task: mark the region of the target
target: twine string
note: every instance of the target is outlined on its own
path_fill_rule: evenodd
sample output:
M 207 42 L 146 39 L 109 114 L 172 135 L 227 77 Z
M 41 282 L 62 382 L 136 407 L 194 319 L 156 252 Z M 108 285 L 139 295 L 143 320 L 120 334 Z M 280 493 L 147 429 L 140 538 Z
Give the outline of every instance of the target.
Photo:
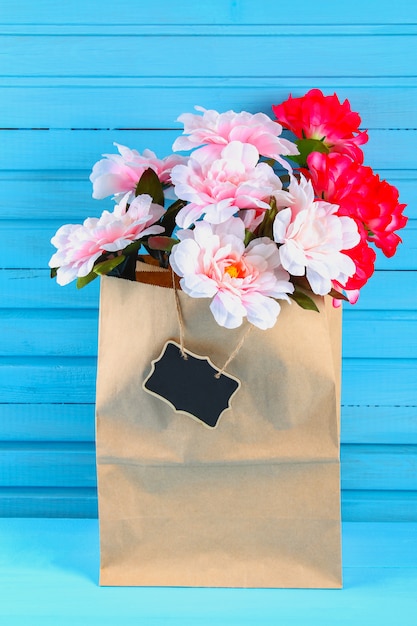
M 188 356 L 184 348 L 184 338 L 185 330 L 184 319 L 182 314 L 181 305 L 177 288 L 175 281 L 175 274 L 171 269 L 172 278 L 172 282 L 175 300 L 180 339 L 180 352 L 183 359 L 188 359 Z M 220 379 L 225 370 L 230 363 L 237 355 L 241 349 L 245 341 L 254 326 L 250 324 L 232 352 L 227 359 L 222 367 L 214 376 L 216 379 Z
M 180 352 L 183 359 L 186 360 L 188 359 L 188 356 L 184 349 L 184 322 L 181 307 L 180 301 L 177 288 L 175 281 L 175 275 L 173 270 L 171 270 L 173 288 L 176 307 L 177 317 L 179 327 L 180 343 Z
M 221 369 L 215 374 L 215 379 L 219 379 L 224 372 L 227 367 L 230 363 L 237 355 L 242 347 L 246 339 L 253 327 L 252 325 L 249 325 L 244 334 L 239 341 L 235 348 L 226 361 Z

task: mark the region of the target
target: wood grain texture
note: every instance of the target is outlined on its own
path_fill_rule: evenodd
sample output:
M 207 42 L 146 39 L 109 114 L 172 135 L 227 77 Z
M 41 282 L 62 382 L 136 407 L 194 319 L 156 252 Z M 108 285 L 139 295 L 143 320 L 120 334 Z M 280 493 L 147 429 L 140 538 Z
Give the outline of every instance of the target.
M 114 205 L 110 198 L 99 201 L 92 198 L 92 187 L 89 178 L 93 164 L 93 160 L 86 170 L 0 170 L 0 182 L 2 190 L 2 209 L 0 217 L 0 226 L 7 221 L 40 220 L 46 224 L 50 221 L 61 224 L 65 222 L 81 222 L 88 216 L 97 216 L 105 209 L 111 210 Z M 401 190 L 401 202 L 408 204 L 406 213 L 412 221 L 409 228 L 414 228 L 417 217 L 417 204 L 414 200 L 417 196 L 417 170 L 390 170 L 378 169 L 379 176 Z M 107 147 L 107 152 L 111 153 L 116 150 L 111 142 Z M 102 157 L 100 152 L 94 155 L 94 162 Z M 47 235 L 53 230 L 53 223 Z M 17 195 L 16 188 L 21 192 Z
M 87 487 L 8 487 L 4 488 L 0 487 L 0 518 L 31 518 L 35 517 L 58 518 L 90 518 L 94 519 L 98 517 L 98 506 L 96 489 Z M 357 491 L 351 490 L 343 490 L 341 494 L 341 509 L 343 522 L 362 522 L 367 519 L 372 518 L 374 522 L 382 523 L 387 522 L 417 522 L 417 497 L 415 491 L 370 491 L 362 489 Z
M 378 254 L 377 271 L 354 307 L 345 307 L 344 320 L 342 437 L 343 519 L 416 520 L 417 366 L 417 250 L 417 161 L 415 149 L 417 133 L 417 4 L 406 1 L 369 3 L 297 2 L 297 20 L 270 0 L 214 0 L 206 5 L 184 0 L 179 5 L 165 0 L 139 8 L 135 0 L 113 2 L 94 0 L 84 3 L 18 0 L 3 3 L 0 12 L 0 235 L 0 453 L 0 515 L 96 515 L 94 464 L 94 392 L 96 368 L 98 281 L 80 292 L 72 285 L 62 289 L 48 278 L 47 264 L 53 249 L 48 240 L 63 222 L 79 222 L 112 206 L 111 200 L 93 201 L 88 175 L 101 154 L 114 152 L 114 141 L 142 150 L 149 147 L 162 156 L 169 153 L 180 128 L 176 118 L 197 104 L 210 108 L 271 112 L 271 104 L 316 87 L 350 100 L 370 136 L 364 160 L 399 189 L 410 219 L 397 254 L 392 260 Z
M 38 308 L 42 309 L 57 308 L 73 309 L 92 308 L 98 308 L 99 281 L 90 284 L 87 289 L 77 290 L 73 283 L 63 288 L 58 286 L 55 281 L 49 279 L 49 269 L 0 269 L 0 294 L 2 301 L 2 308 L 6 309 L 15 308 Z M 371 311 L 383 309 L 389 311 L 415 311 L 417 307 L 417 271 L 391 271 L 377 271 L 370 281 L 363 288 L 358 302 L 354 307 L 354 311 Z M 53 250 L 49 248 L 47 256 L 48 261 Z M 395 298 L 389 296 L 395 292 Z
M 102 153 L 115 153 L 114 142 L 129 146 L 142 152 L 146 148 L 152 149 L 160 158 L 171 153 L 171 148 L 175 139 L 180 133 L 180 129 L 173 130 L 169 129 L 143 129 L 139 126 L 137 130 L 104 129 L 100 130 L 66 129 L 14 130 L 0 130 L 0 140 L 4 148 L 0 154 L 0 170 L 55 170 L 59 169 L 74 170 L 85 170 L 89 173 L 93 164 L 99 159 Z M 364 146 L 365 160 L 377 171 L 384 169 L 393 170 L 409 169 L 415 158 L 414 144 L 417 138 L 417 130 L 375 129 L 368 144 Z M 391 148 L 395 144 L 395 151 Z
M 4 234 L 4 242 L 0 249 L 0 266 L 4 269 L 16 267 L 16 251 L 19 251 L 20 269 L 44 268 L 55 249 L 50 243 L 51 238 L 62 224 L 62 219 L 54 220 L 25 220 L 17 224 L 16 220 L 3 221 L 1 227 Z M 401 235 L 403 245 L 399 247 L 397 254 L 391 258 L 386 258 L 381 251 L 377 251 L 377 258 L 375 266 L 376 270 L 417 270 L 417 220 L 410 220 L 406 227 L 402 230 Z M 73 217 L 69 223 L 81 223 L 89 216 L 99 216 L 104 208 L 111 203 L 97 203 L 91 207 L 91 213 L 88 213 L 86 208 L 83 217 L 77 222 Z
M 0 354 L 4 356 L 69 356 L 97 356 L 98 322 L 98 311 L 94 309 L 0 309 L 0 324 L 3 331 L 0 335 Z M 412 353 L 417 355 L 417 339 L 415 331 L 417 317 L 414 312 L 400 311 L 364 311 L 359 313 L 347 304 L 344 311 L 343 330 L 343 354 L 345 359 L 356 358 L 381 359 L 408 359 Z M 49 336 L 50 341 L 44 340 Z
M 169 77 L 122 78 L 118 77 L 101 77 L 88 78 L 56 77 L 17 77 L 0 79 L 0 83 L 4 97 L 0 102 L 0 118 L 2 128 L 146 128 L 173 127 L 180 112 L 193 111 L 194 106 L 199 104 L 209 109 L 262 112 L 272 116 L 271 105 L 286 99 L 290 92 L 295 96 L 301 95 L 313 87 L 320 88 L 326 93 L 338 93 L 340 99 L 348 98 L 354 110 L 360 111 L 363 127 L 373 130 L 383 128 L 405 129 L 417 127 L 417 113 L 414 105 L 417 86 L 415 77 L 402 78 L 399 85 L 392 86 L 391 78 L 379 79 L 373 76 L 352 80 L 336 78 L 305 78 L 275 76 L 242 78 L 230 77 Z M 30 108 L 22 105 L 22 95 L 30 102 Z M 114 89 L 118 94 L 117 107 L 114 107 Z M 132 102 L 139 103 L 133 107 Z
M 2 8 L 0 25 L 21 25 L 27 29 L 33 25 L 86 24 L 96 27 L 101 24 L 130 26 L 134 24 L 155 24 L 199 25 L 214 24 L 271 24 L 283 29 L 289 24 L 294 24 L 294 15 L 276 10 L 275 0 L 260 0 L 255 4 L 250 0 L 228 1 L 214 0 L 208 5 L 198 5 L 192 0 L 181 0 L 180 6 L 164 0 L 157 4 L 146 5 L 146 10 L 138 12 L 137 0 L 121 0 L 116 4 L 94 0 L 74 7 L 63 0 L 38 0 L 35 6 L 30 0 L 16 0 L 12 2 L 5 2 Z M 407 0 L 398 0 L 394 6 L 385 0 L 378 2 L 377 13 L 373 2 L 364 3 L 360 0 L 353 0 L 347 5 L 335 5 L 332 0 L 323 0 L 315 6 L 308 2 L 299 2 L 304 25 L 311 25 L 364 24 L 370 30 L 378 24 L 401 25 L 417 22 L 417 8 Z
M 275 27 L 261 26 L 248 32 L 226 27 L 210 29 L 207 35 L 202 28 L 199 34 L 192 28 L 184 34 L 183 28 L 176 32 L 152 28 L 143 36 L 143 28 L 138 28 L 139 33 L 114 35 L 114 29 L 97 37 L 92 34 L 57 34 L 35 35 L 13 33 L 1 35 L 1 45 L 4 55 L 0 59 L 0 73 L 9 76 L 95 76 L 105 71 L 106 75 L 152 77 L 175 76 L 202 76 L 213 77 L 226 75 L 235 76 L 273 76 L 284 58 L 291 58 L 291 75 L 300 77 L 317 75 L 329 77 L 335 75 L 366 77 L 376 75 L 414 76 L 414 63 L 416 59 L 417 29 L 412 27 L 407 31 L 346 33 L 317 32 L 311 37 L 312 29 L 283 29 L 277 38 Z M 385 59 L 388 48 L 390 56 L 388 73 Z M 185 63 L 183 59 L 193 59 L 192 63 Z M 51 49 L 55 55 L 51 63 Z M 410 61 L 404 64 L 404 58 Z M 128 58 L 128 63 L 121 61 Z
M 0 487 L 12 485 L 19 487 L 94 487 L 96 483 L 95 448 L 93 442 L 7 442 L 0 445 Z M 342 461 L 342 488 L 348 490 L 387 490 L 408 491 L 417 490 L 417 447 L 410 445 L 360 445 L 344 444 L 341 451 Z
M 90 403 L 94 401 L 95 387 L 96 359 L 92 357 L 41 357 L 35 358 L 17 357 L 0 357 L 0 394 L 4 403 L 31 403 L 62 402 L 63 398 L 68 402 Z M 346 359 L 343 364 L 343 382 L 342 403 L 346 405 L 395 406 L 415 406 L 415 375 L 417 360 L 387 359 L 383 360 L 373 359 Z
M 0 441 L 5 442 L 94 442 L 95 435 L 94 414 L 94 403 L 87 404 L 75 403 L 38 404 L 32 403 L 17 403 L 0 405 L 1 416 L 0 425 Z M 417 407 L 409 406 L 378 406 L 342 405 L 342 430 L 341 435 L 342 443 L 351 444 L 417 444 Z

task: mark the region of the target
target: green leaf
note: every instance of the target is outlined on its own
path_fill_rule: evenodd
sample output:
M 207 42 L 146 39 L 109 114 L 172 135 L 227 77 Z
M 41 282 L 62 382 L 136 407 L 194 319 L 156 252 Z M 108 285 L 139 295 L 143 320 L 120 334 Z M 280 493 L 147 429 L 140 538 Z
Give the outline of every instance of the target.
M 163 216 L 160 221 L 161 225 L 164 227 L 166 235 L 169 236 L 171 235 L 176 225 L 176 217 L 178 213 L 183 207 L 187 205 L 187 202 L 182 200 L 178 199 L 169 207 Z
M 244 243 L 245 247 L 247 247 L 251 241 L 255 238 L 255 234 L 251 231 L 247 229 L 245 229 L 245 234 Z
M 125 259 L 125 255 L 120 255 L 106 260 L 101 262 L 97 264 L 93 267 L 93 272 L 99 275 L 103 275 L 107 274 L 116 267 L 122 263 Z
M 57 275 L 57 270 L 60 268 L 51 268 L 50 273 L 50 278 L 55 278 Z
M 274 197 L 271 197 L 270 202 L 271 208 L 265 212 L 263 220 L 259 226 L 257 232 L 257 237 L 267 237 L 273 240 L 273 224 L 278 211 L 276 207 L 276 201 Z
M 326 154 L 329 153 L 329 150 L 322 140 L 314 139 L 299 139 L 295 142 L 299 151 L 300 155 L 292 155 L 288 157 L 290 159 L 295 162 L 302 167 L 307 167 L 307 157 L 313 152 L 318 152 Z
M 178 239 L 170 237 L 157 235 L 149 237 L 147 244 L 151 249 L 169 252 L 172 250 L 173 246 L 177 244 L 179 241 Z
M 295 289 L 294 293 L 288 295 L 301 307 L 301 308 L 314 311 L 319 312 L 319 310 L 316 305 L 314 301 L 308 295 L 301 291 L 297 289 Z
M 143 194 L 147 194 L 151 196 L 153 200 L 153 202 L 161 206 L 164 206 L 164 201 L 165 201 L 162 183 L 160 181 L 157 175 L 153 169 L 149 168 L 144 171 L 136 186 L 135 192 L 135 196 Z
M 142 240 L 136 240 L 130 244 L 120 252 L 126 257 L 138 251 L 142 245 Z
M 87 276 L 78 278 L 76 284 L 77 289 L 81 289 L 82 288 L 91 282 L 98 277 L 98 273 L 97 275 L 94 271 L 91 271 Z

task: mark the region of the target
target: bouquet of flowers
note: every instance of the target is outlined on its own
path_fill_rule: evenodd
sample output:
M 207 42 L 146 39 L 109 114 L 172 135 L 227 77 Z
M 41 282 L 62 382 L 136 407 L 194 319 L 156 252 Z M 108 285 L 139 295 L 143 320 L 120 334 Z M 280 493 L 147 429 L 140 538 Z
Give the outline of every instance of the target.
M 60 227 L 51 242 L 57 249 L 50 260 L 51 274 L 61 286 L 77 279 L 77 286 L 82 287 L 101 274 L 109 274 L 134 280 L 137 258 L 172 270 L 179 278 L 180 288 L 191 297 L 209 299 L 211 312 L 219 325 L 229 328 L 239 327 L 244 319 L 262 329 L 272 328 L 280 312 L 279 301 L 292 299 L 305 309 L 317 309 L 309 294 L 330 295 L 336 307 L 343 299 L 355 304 L 361 289 L 373 273 L 377 247 L 388 257 L 393 256 L 401 240 L 397 233 L 407 222 L 397 189 L 364 165 L 361 147 L 368 140 L 367 132 L 359 130 L 360 118 L 347 101 L 341 103 L 336 95 L 326 96 L 316 88 L 301 97 L 290 97 L 283 103 L 272 106 L 276 122 L 264 114 L 230 111 L 223 113 L 196 107 L 197 112 L 183 114 L 178 119 L 184 126 L 183 134 L 173 143 L 173 151 L 189 152 L 189 156 L 171 155 L 160 160 L 150 149 L 140 152 L 115 143 L 120 154 L 108 154 L 94 165 L 90 178 L 96 200 L 112 195 L 116 203 L 112 212 L 105 210 L 99 218 L 88 218 L 81 224 L 68 224 Z

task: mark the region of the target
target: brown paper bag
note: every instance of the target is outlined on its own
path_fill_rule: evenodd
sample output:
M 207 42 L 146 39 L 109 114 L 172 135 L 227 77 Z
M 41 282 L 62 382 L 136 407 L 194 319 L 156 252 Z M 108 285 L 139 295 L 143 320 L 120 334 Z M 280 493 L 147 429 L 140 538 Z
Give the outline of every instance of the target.
M 226 370 L 241 381 L 241 387 L 215 429 L 209 429 L 188 416 L 176 413 L 168 404 L 144 391 L 141 386 L 167 339 L 178 340 L 179 332 L 173 289 L 103 276 L 101 286 L 97 403 L 97 455 L 102 585 L 130 585 L 240 587 L 341 587 L 339 455 L 340 313 L 321 297 L 316 299 L 320 314 L 284 302 L 275 327 L 267 332 L 254 328 Z M 205 299 L 194 299 L 178 291 L 185 331 L 185 347 L 222 367 L 246 330 L 242 327 L 231 331 L 217 326 Z M 166 271 L 161 271 L 167 286 Z

